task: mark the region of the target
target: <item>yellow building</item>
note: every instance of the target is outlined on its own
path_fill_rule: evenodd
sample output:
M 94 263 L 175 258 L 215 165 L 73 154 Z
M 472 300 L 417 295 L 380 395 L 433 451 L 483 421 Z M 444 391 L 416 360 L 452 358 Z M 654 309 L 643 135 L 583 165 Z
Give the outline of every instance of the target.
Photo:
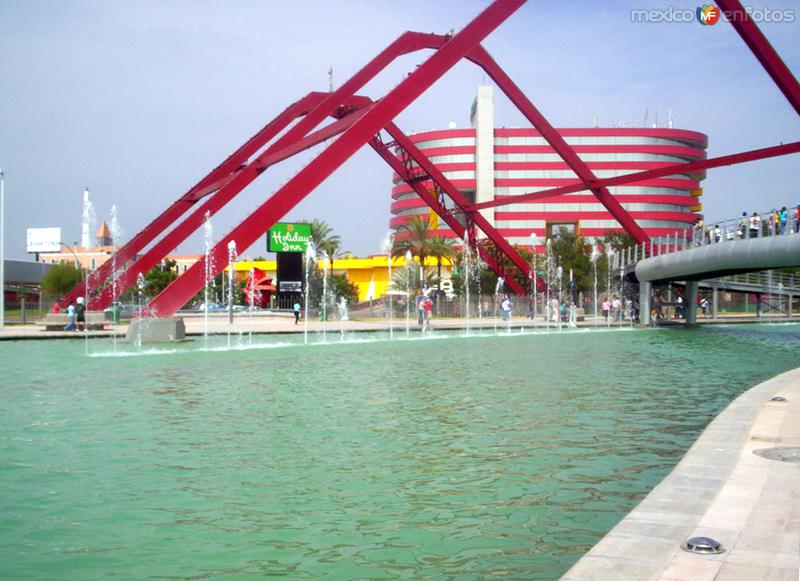
M 389 270 L 388 257 L 383 254 L 366 258 L 341 258 L 334 261 L 334 274 L 346 274 L 348 279 L 358 287 L 359 301 L 365 301 L 379 298 L 387 291 L 389 284 Z M 277 266 L 275 260 L 265 260 L 263 261 L 239 261 L 234 264 L 234 270 L 244 276 L 253 268 L 263 271 L 266 275 L 275 279 Z M 392 260 L 392 270 L 406 267 L 406 260 L 402 257 L 397 257 Z M 443 278 L 448 277 L 452 266 L 450 260 L 442 259 L 442 272 Z M 428 257 L 425 261 L 426 269 L 435 272 L 437 265 L 436 258 Z M 323 270 L 323 261 L 319 260 L 318 269 Z

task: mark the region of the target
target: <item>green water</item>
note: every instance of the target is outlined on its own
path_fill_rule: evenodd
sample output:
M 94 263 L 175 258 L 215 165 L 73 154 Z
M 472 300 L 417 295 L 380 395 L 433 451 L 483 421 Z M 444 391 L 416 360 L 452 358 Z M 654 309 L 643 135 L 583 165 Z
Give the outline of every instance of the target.
M 0 577 L 11 579 L 170 579 L 267 577 L 349 579 L 437 578 L 557 578 L 666 475 L 709 421 L 739 393 L 767 378 L 798 365 L 799 325 L 743 325 L 684 330 L 628 331 L 351 344 L 127 357 L 85 357 L 83 341 L 1 342 L 0 505 Z M 93 352 L 110 350 L 110 343 L 89 342 Z

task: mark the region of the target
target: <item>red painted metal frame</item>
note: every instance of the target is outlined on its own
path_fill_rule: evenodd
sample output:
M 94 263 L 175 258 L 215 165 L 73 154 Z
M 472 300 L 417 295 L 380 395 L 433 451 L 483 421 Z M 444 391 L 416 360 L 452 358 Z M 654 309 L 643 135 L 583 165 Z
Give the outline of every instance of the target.
M 215 192 L 219 201 L 209 207 L 221 207 L 271 165 L 322 140 L 344 131 L 340 137 L 217 245 L 212 252 L 216 264 L 222 264 L 227 243 L 231 239 L 248 246 L 365 143 L 370 143 L 388 163 L 387 152 L 405 172 L 405 166 L 374 138 L 384 125 L 398 144 L 405 141 L 404 151 L 420 165 L 441 191 L 449 195 L 466 219 L 466 228 L 424 187 L 418 187 L 418 177 L 405 173 L 412 188 L 457 231 L 463 232 L 478 225 L 513 262 L 526 273 L 530 267 L 495 229 L 478 213 L 479 209 L 549 197 L 589 189 L 636 241 L 647 241 L 647 236 L 631 216 L 608 191 L 607 187 L 677 173 L 682 173 L 796 152 L 798 143 L 747 152 L 600 180 L 481 46 L 480 41 L 523 4 L 525 0 L 497 0 L 454 37 L 408 32 L 402 35 L 336 91 L 319 97 L 304 112 L 306 116 L 249 165 L 244 163 L 292 120 L 291 114 L 277 131 L 271 131 L 278 118 L 269 124 L 167 210 L 119 251 L 117 263 L 124 262 L 153 240 L 198 199 Z M 470 206 L 457 189 L 390 121 L 461 58 L 467 58 L 483 68 L 581 180 L 579 184 Z M 333 114 L 363 85 L 397 57 L 424 48 L 432 48 L 438 51 L 370 110 L 361 109 L 348 120 L 345 114 L 337 115 L 343 123 L 334 129 L 335 123 L 310 135 L 305 135 L 326 117 Z M 800 86 L 741 6 L 737 0 L 720 0 L 723 10 L 739 10 L 745 17 L 731 22 L 796 110 L 800 113 Z M 201 260 L 150 303 L 152 313 L 165 315 L 173 312 L 202 286 L 203 265 Z M 169 242 L 154 247 L 145 262 L 138 261 L 138 272 L 176 240 L 182 240 L 199 226 L 197 211 L 172 231 L 179 231 Z M 106 263 L 92 277 L 90 288 L 95 288 L 110 272 L 110 263 Z M 72 291 L 64 300 L 83 293 L 82 287 Z
M 638 243 L 649 242 L 649 237 L 630 215 L 605 187 L 597 185 L 598 179 L 587 165 L 533 104 L 521 90 L 482 47 L 476 47 L 469 58 L 479 64 L 545 139 L 583 183 L 597 198 L 620 224 Z
M 222 189 L 198 207 L 177 227 L 168 233 L 119 275 L 114 286 L 108 285 L 92 298 L 89 309 L 104 309 L 112 302 L 114 292 L 121 293 L 134 284 L 139 273 L 144 273 L 156 266 L 175 248 L 202 225 L 207 216 L 213 216 L 245 187 L 228 187 L 234 176 L 230 176 L 226 181 Z M 272 146 L 259 159 L 259 169 L 253 171 L 252 179 L 272 165 L 322 142 L 342 132 L 352 125 L 367 110 L 360 110 L 307 136 L 273 153 Z
M 406 151 L 411 158 L 431 181 L 439 187 L 453 201 L 460 212 L 489 238 L 500 252 L 506 255 L 517 268 L 525 275 L 527 280 L 532 280 L 532 271 L 531 266 L 519 253 L 494 227 L 486 218 L 479 213 L 467 210 L 468 202 L 464 196 L 405 134 L 401 132 L 394 123 L 388 123 L 385 129 L 402 149 Z M 481 253 L 484 260 L 498 275 L 503 276 L 511 289 L 518 294 L 522 294 L 523 289 L 506 273 L 502 270 L 502 266 L 489 259 L 488 254 L 483 247 L 478 245 L 477 250 Z M 463 239 L 466 227 L 455 219 L 451 220 L 459 225 L 459 229 L 454 229 L 447 217 L 450 213 L 441 203 L 437 203 L 438 208 L 420 194 L 430 207 L 434 209 L 439 216 L 443 218 L 459 237 Z M 403 179 L 419 193 L 417 186 L 424 190 L 425 188 L 411 176 L 413 180 Z M 475 237 L 471 236 L 469 241 L 476 243 Z
M 729 21 L 754 55 L 759 61 L 789 102 L 799 116 L 800 114 L 800 85 L 789 69 L 751 18 L 749 14 L 738 0 L 719 0 L 718 5 L 723 11 L 733 16 Z
M 645 171 L 627 174 L 611 178 L 600 179 L 597 183 L 607 187 L 636 183 L 656 178 L 679 173 L 693 173 L 707 169 L 732 165 L 800 152 L 800 141 L 787 144 L 722 156 L 693 162 L 676 164 Z M 588 188 L 582 182 L 577 184 L 554 188 L 533 193 L 501 198 L 472 205 L 470 209 L 477 210 L 513 204 L 529 202 L 587 190 Z
M 206 212 L 215 213 L 270 165 L 280 160 L 275 158 L 276 152 L 289 152 L 291 147 L 296 147 L 300 138 L 331 114 L 365 84 L 399 56 L 433 46 L 442 46 L 450 37 L 406 31 L 333 93 L 310 93 L 289 107 L 173 205 L 181 209 L 180 213 L 168 210 L 118 252 L 117 264 L 123 264 L 155 239 L 187 209 L 185 202 L 192 203 L 218 189 L 218 201 L 201 208 L 173 230 L 174 234 L 167 242 L 161 242 L 119 276 L 114 288 L 121 293 L 132 284 L 138 273 L 144 273 L 155 265 L 199 227 Z M 242 182 L 232 183 L 246 168 L 246 161 L 297 117 L 302 115 L 306 116 L 288 131 L 250 165 L 257 173 L 250 173 Z M 89 291 L 90 296 L 111 273 L 111 260 L 95 272 Z M 91 309 L 104 309 L 111 302 L 112 290 L 107 289 L 88 304 Z M 85 285 L 80 285 L 62 300 L 74 299 L 85 291 Z
M 266 125 L 218 166 L 214 169 L 125 244 L 116 251 L 116 265 L 123 265 L 161 234 L 190 208 L 194 205 L 198 192 L 206 190 L 211 184 L 227 178 L 242 167 L 243 163 L 256 151 L 286 127 L 288 123 L 299 115 L 306 114 L 310 98 L 307 96 L 291 105 Z M 63 307 L 88 291 L 89 297 L 112 273 L 112 262 L 110 259 L 88 276 L 88 280 L 81 283 L 60 300 L 59 304 Z M 90 301 L 87 301 L 89 308 L 99 308 Z
M 259 237 L 350 157 L 461 59 L 523 4 L 525 0 L 496 0 L 388 93 L 339 137 L 219 242 L 209 253 L 217 275 L 225 263 L 228 243 L 233 240 L 239 248 L 248 248 Z M 149 303 L 148 312 L 156 316 L 170 316 L 186 303 L 205 283 L 205 257 L 196 263 Z M 233 186 L 240 178 L 236 177 L 227 187 Z
M 394 145 L 393 143 L 386 144 L 380 139 L 380 135 L 376 135 L 369 143 L 373 148 L 401 178 L 409 184 L 425 203 L 437 213 L 459 237 L 463 239 L 467 230 L 467 226 L 459 222 L 455 215 L 448 210 L 433 193 L 428 190 L 423 184 L 419 174 L 413 173 L 401 162 L 391 150 Z M 477 245 L 477 249 L 481 257 L 494 272 L 500 276 L 505 276 L 501 265 L 488 253 L 484 247 Z M 513 279 L 509 279 L 511 291 L 520 294 L 525 291 Z M 425 176 L 424 179 L 434 179 L 429 176 Z

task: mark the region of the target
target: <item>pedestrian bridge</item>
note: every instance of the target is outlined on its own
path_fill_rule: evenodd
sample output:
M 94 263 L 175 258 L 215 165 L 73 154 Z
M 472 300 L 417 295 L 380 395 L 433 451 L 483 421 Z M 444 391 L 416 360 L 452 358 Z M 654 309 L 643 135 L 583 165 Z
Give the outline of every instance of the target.
M 705 245 L 643 259 L 637 262 L 635 269 L 636 278 L 641 282 L 659 282 L 675 280 L 694 281 L 747 272 L 789 267 L 800 267 L 800 235 L 783 235 L 760 238 L 745 239 Z
M 788 286 L 781 283 L 776 286 L 772 284 L 772 277 L 755 285 L 721 277 L 783 268 L 800 267 L 800 216 L 796 216 L 791 228 L 776 227 L 774 222 L 751 236 L 743 227 L 719 228 L 703 232 L 691 240 L 668 237 L 665 245 L 661 239 L 655 245 L 651 243 L 648 254 L 646 245 L 641 246 L 641 260 L 638 247 L 633 254 L 621 255 L 621 271 L 628 275 L 634 274 L 639 283 L 641 322 L 649 325 L 652 288 L 653 283 L 677 282 L 685 285 L 687 308 L 686 324 L 695 324 L 698 290 L 699 286 L 712 288 L 716 312 L 716 292 L 723 289 L 752 293 L 757 296 L 760 310 L 763 297 L 767 297 L 766 305 L 774 295 L 787 295 L 789 317 L 793 299 L 800 291 L 793 276 Z

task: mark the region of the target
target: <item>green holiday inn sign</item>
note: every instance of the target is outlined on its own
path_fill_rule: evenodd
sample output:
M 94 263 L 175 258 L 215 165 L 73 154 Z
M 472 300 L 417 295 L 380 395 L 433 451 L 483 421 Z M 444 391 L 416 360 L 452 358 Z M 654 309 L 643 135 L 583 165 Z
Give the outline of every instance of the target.
M 304 223 L 277 223 L 269 230 L 268 237 L 268 252 L 305 252 L 312 237 L 312 229 L 310 224 Z

